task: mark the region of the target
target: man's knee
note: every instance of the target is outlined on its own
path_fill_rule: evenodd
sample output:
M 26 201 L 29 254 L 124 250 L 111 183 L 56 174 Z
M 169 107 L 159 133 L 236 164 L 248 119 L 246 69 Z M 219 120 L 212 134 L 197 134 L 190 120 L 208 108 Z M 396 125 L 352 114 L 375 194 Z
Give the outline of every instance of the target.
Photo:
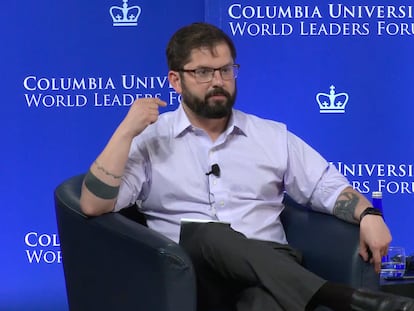
M 185 224 L 182 230 L 182 238 L 179 242 L 189 254 L 192 257 L 198 257 L 202 252 L 204 257 L 207 253 L 215 254 L 222 252 L 228 249 L 234 241 L 234 239 L 245 238 L 242 234 L 233 230 L 228 224 L 216 223 L 210 222 L 212 223 L 195 223 Z

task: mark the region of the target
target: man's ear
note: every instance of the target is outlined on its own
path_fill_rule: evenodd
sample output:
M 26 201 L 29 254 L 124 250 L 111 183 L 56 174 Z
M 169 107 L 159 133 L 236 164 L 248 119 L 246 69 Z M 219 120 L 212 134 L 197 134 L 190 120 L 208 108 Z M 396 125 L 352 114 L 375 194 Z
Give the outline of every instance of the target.
M 181 82 L 181 78 L 178 72 L 170 70 L 168 73 L 168 79 L 171 85 L 175 90 L 177 93 L 181 94 L 182 92 Z

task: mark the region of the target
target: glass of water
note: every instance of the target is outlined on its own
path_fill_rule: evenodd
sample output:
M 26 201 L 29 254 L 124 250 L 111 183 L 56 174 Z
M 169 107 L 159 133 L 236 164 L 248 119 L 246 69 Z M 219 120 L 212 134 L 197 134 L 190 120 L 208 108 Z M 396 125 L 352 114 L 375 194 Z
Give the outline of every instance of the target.
M 395 278 L 399 278 L 403 277 L 405 272 L 406 266 L 406 259 L 405 250 L 403 247 L 395 246 L 390 246 L 388 252 L 387 256 L 382 257 L 381 270 L 381 278 L 388 279 Z

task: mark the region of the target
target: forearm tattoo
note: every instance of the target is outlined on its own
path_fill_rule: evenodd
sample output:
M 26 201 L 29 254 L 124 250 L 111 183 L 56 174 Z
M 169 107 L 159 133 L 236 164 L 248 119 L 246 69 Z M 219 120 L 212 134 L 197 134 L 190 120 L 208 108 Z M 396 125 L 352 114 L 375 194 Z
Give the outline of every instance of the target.
M 100 170 L 108 176 L 110 176 L 115 179 L 119 179 L 123 176 L 121 175 L 116 175 L 108 171 L 101 165 L 95 160 L 94 163 L 95 163 L 98 170 Z
M 333 212 L 334 215 L 339 218 L 348 222 L 357 223 L 357 222 L 354 217 L 354 213 L 359 201 L 359 199 L 357 195 L 353 193 L 349 192 L 343 192 L 339 197 L 335 204 Z

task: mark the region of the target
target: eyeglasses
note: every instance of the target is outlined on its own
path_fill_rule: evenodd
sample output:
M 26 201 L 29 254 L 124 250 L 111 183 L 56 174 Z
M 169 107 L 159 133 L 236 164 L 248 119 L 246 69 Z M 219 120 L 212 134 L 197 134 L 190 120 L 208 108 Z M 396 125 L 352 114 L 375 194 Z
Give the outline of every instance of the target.
M 240 65 L 238 64 L 233 64 L 217 68 L 212 68 L 204 67 L 206 68 L 188 69 L 181 69 L 177 71 L 181 72 L 185 72 L 192 73 L 194 76 L 197 82 L 202 83 L 206 83 L 212 81 L 215 73 L 215 71 L 219 71 L 222 79 L 225 80 L 231 80 L 237 78 L 238 72 Z

